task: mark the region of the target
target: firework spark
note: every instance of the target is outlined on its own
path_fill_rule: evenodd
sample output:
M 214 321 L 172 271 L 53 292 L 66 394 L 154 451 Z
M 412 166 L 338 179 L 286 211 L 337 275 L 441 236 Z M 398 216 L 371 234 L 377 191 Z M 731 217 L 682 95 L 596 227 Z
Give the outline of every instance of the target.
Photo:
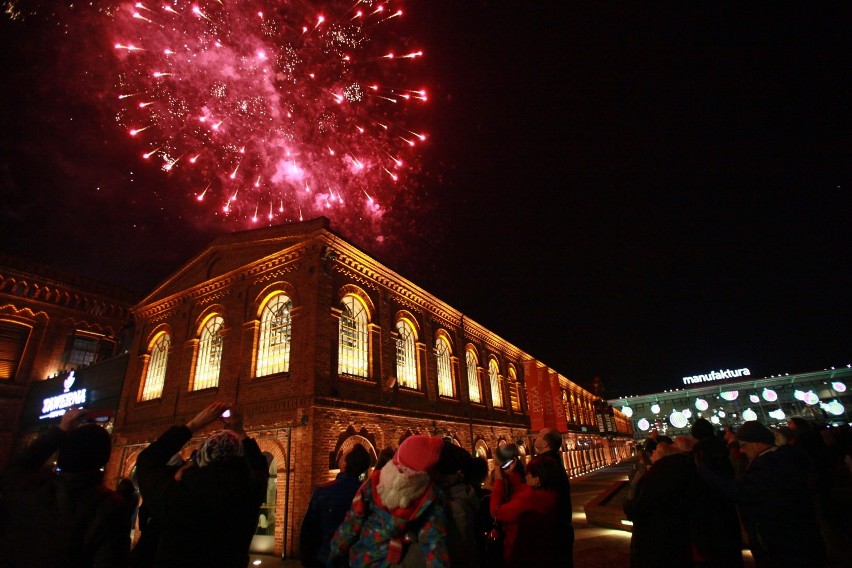
M 234 220 L 284 222 L 312 213 L 339 217 L 381 217 L 404 178 L 414 172 L 425 135 L 413 132 L 411 123 L 426 100 L 426 90 L 407 84 L 405 79 L 422 54 L 393 36 L 402 14 L 393 1 L 357 0 L 353 3 L 295 1 L 169 0 L 164 3 L 140 2 L 125 5 L 115 12 L 112 43 L 122 71 L 114 99 L 120 119 L 128 134 L 145 145 L 145 157 L 157 156 L 162 170 L 175 179 L 175 187 L 193 187 L 192 197 L 215 215 Z

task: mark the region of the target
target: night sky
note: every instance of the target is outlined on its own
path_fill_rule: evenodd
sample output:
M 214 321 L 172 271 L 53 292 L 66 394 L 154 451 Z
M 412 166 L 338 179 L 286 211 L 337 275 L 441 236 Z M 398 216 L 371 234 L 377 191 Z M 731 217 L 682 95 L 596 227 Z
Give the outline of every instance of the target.
M 746 367 L 758 377 L 852 364 L 851 186 L 852 12 L 809 3 L 677 6 L 653 3 L 492 2 L 449 0 L 406 1 L 404 31 L 426 54 L 410 75 L 428 88 L 429 102 L 421 117 L 429 138 L 421 153 L 421 168 L 379 228 L 339 232 L 395 270 L 582 386 L 600 376 L 609 398 L 680 387 L 682 376 Z M 106 101 L 117 70 L 101 15 L 92 6 L 70 8 L 59 3 L 14 2 L 33 14 L 19 21 L 0 16 L 2 118 L 0 140 L 0 250 L 145 293 L 219 234 L 241 228 L 202 213 L 171 175 L 142 162 L 137 144 L 121 132 Z

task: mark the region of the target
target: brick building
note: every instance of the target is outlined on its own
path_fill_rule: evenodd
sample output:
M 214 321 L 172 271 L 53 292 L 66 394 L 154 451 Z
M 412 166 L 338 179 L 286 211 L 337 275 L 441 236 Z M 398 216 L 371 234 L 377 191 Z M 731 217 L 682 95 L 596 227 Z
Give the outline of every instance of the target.
M 571 472 L 587 471 L 624 458 L 628 451 L 626 433 L 613 430 L 603 437 L 594 411 L 599 399 L 424 290 L 385 267 L 331 231 L 326 219 L 236 233 L 218 238 L 132 308 L 136 325 L 121 404 L 114 431 L 114 450 L 108 476 L 131 476 L 139 452 L 168 426 L 183 423 L 212 401 L 232 401 L 244 411 L 247 429 L 270 459 L 271 480 L 252 550 L 290 556 L 296 552 L 299 526 L 313 486 L 336 475 L 338 458 L 354 443 L 362 443 L 374 457 L 385 447 L 397 447 L 406 436 L 419 433 L 451 437 L 458 444 L 489 459 L 499 443 L 520 441 L 529 449 L 535 430 L 549 423 L 565 432 Z M 184 450 L 187 456 L 204 436 L 193 439 Z
M 139 298 L 124 290 L 0 253 L 0 469 L 5 465 L 13 448 L 33 436 L 43 425 L 57 422 L 39 419 L 39 408 L 33 407 L 32 412 L 25 412 L 25 401 L 29 395 L 34 400 L 39 395 L 49 396 L 54 385 L 62 392 L 62 385 L 71 371 L 77 371 L 79 384 L 92 380 L 100 390 L 91 388 L 85 404 L 100 406 L 106 419 L 113 418 L 124 377 L 124 367 L 114 362 L 97 372 L 94 367 L 122 354 L 125 334 L 129 336 L 130 308 Z M 105 389 L 115 393 L 113 404 L 97 398 Z

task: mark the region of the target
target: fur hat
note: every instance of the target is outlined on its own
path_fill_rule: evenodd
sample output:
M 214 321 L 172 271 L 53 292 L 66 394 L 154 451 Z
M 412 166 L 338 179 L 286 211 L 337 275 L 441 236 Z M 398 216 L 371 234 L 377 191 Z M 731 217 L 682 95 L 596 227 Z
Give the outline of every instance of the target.
M 111 441 L 109 433 L 99 425 L 93 424 L 85 424 L 70 431 L 61 445 L 57 459 L 57 470 L 67 473 L 78 473 L 88 471 L 96 471 L 104 468 L 109 459 L 111 451 Z
M 404 440 L 393 457 L 393 463 L 398 466 L 403 466 L 411 470 L 421 472 L 429 472 L 435 465 L 439 459 L 444 446 L 444 442 L 442 438 L 436 436 L 432 437 L 423 435 L 412 435 Z
M 746 421 L 736 433 L 737 440 L 743 442 L 756 442 L 771 445 L 775 445 L 775 437 L 772 431 L 758 421 Z
M 196 455 L 196 460 L 199 467 L 205 467 L 213 463 L 223 461 L 230 458 L 244 455 L 242 442 L 237 434 L 229 430 L 222 430 L 211 435 L 203 442 Z

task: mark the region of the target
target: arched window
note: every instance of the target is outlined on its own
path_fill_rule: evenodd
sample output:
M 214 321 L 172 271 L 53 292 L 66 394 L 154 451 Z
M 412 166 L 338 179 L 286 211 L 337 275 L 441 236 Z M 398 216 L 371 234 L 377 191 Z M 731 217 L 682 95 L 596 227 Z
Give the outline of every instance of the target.
M 481 403 L 481 392 L 477 370 L 478 361 L 475 352 L 471 349 L 466 350 L 466 362 L 468 383 L 470 400 L 477 403 Z
M 223 342 L 224 321 L 222 317 L 214 315 L 206 321 L 201 331 L 194 380 L 192 390 L 199 390 L 218 386 L 221 365 Z
M 438 391 L 440 396 L 451 397 L 455 397 L 450 355 L 450 347 L 448 341 L 443 337 L 439 336 L 436 341 L 436 345 L 435 349 L 437 362 L 438 386 Z
M 292 303 L 288 296 L 282 293 L 272 297 L 264 307 L 261 315 L 260 334 L 257 356 L 257 367 L 256 376 L 260 377 L 289 371 L 289 362 L 291 347 L 291 315 Z
M 162 332 L 157 334 L 151 343 L 149 349 L 149 358 L 146 375 L 144 381 L 140 397 L 140 401 L 145 401 L 160 398 L 163 390 L 167 365 L 168 352 L 171 342 L 169 334 L 165 332 Z
M 510 400 L 510 404 L 513 411 L 520 411 L 520 402 L 519 389 L 516 372 L 514 367 L 510 365 L 508 369 L 508 385 Z
M 339 364 L 338 373 L 352 375 L 366 378 L 368 374 L 368 351 L 369 345 L 368 322 L 368 313 L 361 300 L 353 295 L 347 295 L 342 300 L 341 304 L 342 312 L 340 316 L 339 333 L 339 349 L 338 360 Z
M 496 408 L 502 408 L 504 405 L 502 387 L 502 381 L 499 372 L 499 367 L 497 361 L 492 358 L 489 362 L 489 376 L 491 391 L 492 405 Z
M 396 343 L 396 366 L 397 380 L 400 387 L 415 389 L 419 388 L 417 373 L 416 350 L 415 341 L 416 339 L 414 330 L 410 322 L 405 319 L 400 319 L 397 323 L 396 327 L 399 334 Z

